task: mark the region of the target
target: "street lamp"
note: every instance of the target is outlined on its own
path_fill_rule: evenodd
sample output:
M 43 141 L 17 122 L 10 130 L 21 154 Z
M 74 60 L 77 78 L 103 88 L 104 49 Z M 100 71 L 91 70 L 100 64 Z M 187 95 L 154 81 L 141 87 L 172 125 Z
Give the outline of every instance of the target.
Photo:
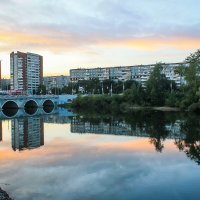
M 102 82 L 102 94 L 104 94 L 103 81 Z
M 110 92 L 112 97 L 112 84 L 111 82 L 111 87 Z

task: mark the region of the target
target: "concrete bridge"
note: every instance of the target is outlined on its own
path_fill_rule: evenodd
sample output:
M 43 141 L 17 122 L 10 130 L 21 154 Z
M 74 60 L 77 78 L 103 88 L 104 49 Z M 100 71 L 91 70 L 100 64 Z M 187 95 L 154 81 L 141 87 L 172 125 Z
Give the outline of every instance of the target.
M 26 96 L 20 95 L 21 96 L 13 95 L 14 96 L 8 95 L 4 95 L 6 96 L 0 96 L 0 109 L 2 110 L 11 109 L 15 109 L 24 108 L 22 109 L 31 108 L 35 108 L 52 107 L 56 107 L 59 102 L 59 96 L 51 95 L 30 95 Z

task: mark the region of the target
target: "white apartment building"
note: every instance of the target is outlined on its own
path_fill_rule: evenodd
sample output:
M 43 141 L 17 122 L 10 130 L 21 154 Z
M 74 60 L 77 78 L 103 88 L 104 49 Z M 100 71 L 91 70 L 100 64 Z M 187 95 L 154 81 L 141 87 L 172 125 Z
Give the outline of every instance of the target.
M 29 53 L 23 53 L 18 51 L 17 53 L 12 52 L 10 55 L 10 76 L 11 90 L 17 90 L 26 91 L 28 90 L 32 92 L 35 90 L 37 90 L 39 85 L 42 84 L 43 74 L 43 57 L 37 54 Z
M 111 80 L 116 81 L 120 81 L 125 82 L 123 81 L 131 80 L 131 68 L 129 67 L 111 67 L 113 68 L 109 68 L 109 73 L 110 71 L 109 78 Z
M 89 80 L 97 78 L 98 79 L 101 81 L 109 79 L 109 68 L 98 68 L 88 69 L 84 68 L 81 68 L 77 69 L 71 69 L 70 72 L 70 78 L 71 82 L 76 82 L 80 80 Z
M 41 83 L 41 82 L 42 74 L 41 76 L 42 71 L 41 71 L 43 67 L 42 66 L 41 60 L 41 56 L 36 54 L 31 53 L 27 53 L 27 90 L 32 90 L 30 91 L 36 90 Z
M 77 82 L 80 80 L 90 80 L 94 78 L 98 78 L 101 81 L 109 79 L 110 80 L 117 81 L 121 81 L 123 82 L 129 80 L 134 80 L 141 83 L 143 87 L 144 86 L 156 64 L 152 64 L 148 65 L 144 65 L 126 66 L 116 67 L 100 68 L 88 69 L 84 68 L 74 69 L 70 70 L 70 80 L 73 82 Z M 187 63 L 169 63 L 167 64 L 162 64 L 163 70 L 162 68 L 162 73 L 166 75 L 167 79 L 175 81 L 178 87 L 179 86 L 185 82 L 184 78 L 179 75 L 176 71 L 177 67 L 183 64 L 183 67 L 187 67 Z
M 62 87 L 67 86 L 70 80 L 70 77 L 69 76 L 65 76 L 61 75 L 62 76 L 52 76 L 44 77 L 44 85 L 45 85 L 47 90 L 51 90 L 53 88 L 64 88 Z

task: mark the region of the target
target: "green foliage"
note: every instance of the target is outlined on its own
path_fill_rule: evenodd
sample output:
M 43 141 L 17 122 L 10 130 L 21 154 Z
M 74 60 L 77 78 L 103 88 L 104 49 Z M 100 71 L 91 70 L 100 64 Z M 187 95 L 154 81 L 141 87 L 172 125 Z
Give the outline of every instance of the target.
M 186 84 L 187 85 L 183 86 L 184 98 L 181 103 L 181 106 L 189 107 L 188 106 L 199 101 L 199 91 L 198 93 L 200 86 L 200 50 L 197 50 L 197 51 L 189 56 L 185 59 L 185 62 L 187 62 L 189 66 L 186 68 L 185 69 L 184 74 L 186 82 Z
M 150 105 L 157 106 L 163 106 L 165 102 L 166 93 L 170 91 L 170 81 L 168 80 L 167 79 L 165 75 L 161 73 L 162 69 L 162 64 L 160 63 L 158 63 L 154 68 L 147 82 L 146 83 L 146 92 L 148 95 L 148 100 L 150 104 Z
M 188 109 L 189 111 L 196 112 L 200 112 L 200 102 L 196 103 L 194 103 L 189 106 Z
M 45 95 L 46 93 L 46 86 L 44 85 L 39 85 L 37 90 L 36 93 L 38 95 Z
M 129 103 L 135 105 L 142 105 L 144 101 L 144 91 L 141 86 L 142 85 L 140 85 L 133 83 L 130 89 L 127 89 L 124 93 L 124 99 Z
M 51 93 L 55 95 L 60 95 L 62 93 L 62 89 L 60 88 L 55 87 L 51 89 Z
M 92 94 L 92 96 L 80 97 L 73 101 L 72 106 L 77 108 L 81 108 L 99 111 L 102 112 L 122 112 L 129 109 L 134 106 L 164 106 L 179 107 L 183 109 L 188 109 L 192 111 L 199 110 L 200 94 L 200 50 L 196 50 L 198 51 L 186 58 L 187 67 L 181 65 L 177 67 L 175 73 L 180 74 L 180 79 L 181 85 L 178 89 L 174 81 L 169 81 L 166 77 L 162 72 L 162 63 L 157 63 L 150 75 L 149 79 L 146 83 L 146 87 L 143 87 L 138 83 L 132 80 L 124 82 L 114 82 L 110 80 L 106 80 L 101 82 L 97 79 L 86 81 L 80 81 L 76 84 L 74 83 L 70 85 L 70 90 L 75 92 L 80 93 L 80 87 L 84 88 L 84 92 L 82 91 L 81 93 Z M 181 84 L 185 82 L 186 80 L 186 84 Z M 112 95 L 114 94 L 121 94 L 119 95 Z

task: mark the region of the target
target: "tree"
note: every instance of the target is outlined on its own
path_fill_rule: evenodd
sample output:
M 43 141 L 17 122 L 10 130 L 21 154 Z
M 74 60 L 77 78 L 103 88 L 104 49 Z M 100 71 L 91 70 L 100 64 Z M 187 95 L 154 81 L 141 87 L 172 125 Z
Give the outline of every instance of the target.
M 188 65 L 188 67 L 186 68 L 184 73 L 186 82 L 185 91 L 184 103 L 186 107 L 194 103 L 198 102 L 199 98 L 198 96 L 198 92 L 200 85 L 200 50 L 197 50 L 197 51 L 186 58 L 185 61 Z
M 165 75 L 161 73 L 162 71 L 162 65 L 163 64 L 159 63 L 157 64 L 156 64 L 152 72 L 151 73 L 149 78 L 147 82 L 146 81 L 146 86 L 147 100 L 151 105 L 158 106 L 163 106 L 165 102 L 166 93 L 170 91 L 171 89 L 170 85 L 170 81 L 168 80 L 167 79 Z
M 55 87 L 51 89 L 51 93 L 56 95 L 60 95 L 61 93 L 61 89 L 56 87 Z
M 137 84 L 137 83 L 135 84 L 133 83 L 130 89 L 125 90 L 124 95 L 125 101 L 130 102 L 128 103 L 139 105 L 143 104 L 144 96 L 144 92 L 141 86 L 142 85 Z
M 36 89 L 36 94 L 39 95 L 45 95 L 46 93 L 46 86 L 44 85 L 39 85 L 37 91 Z

